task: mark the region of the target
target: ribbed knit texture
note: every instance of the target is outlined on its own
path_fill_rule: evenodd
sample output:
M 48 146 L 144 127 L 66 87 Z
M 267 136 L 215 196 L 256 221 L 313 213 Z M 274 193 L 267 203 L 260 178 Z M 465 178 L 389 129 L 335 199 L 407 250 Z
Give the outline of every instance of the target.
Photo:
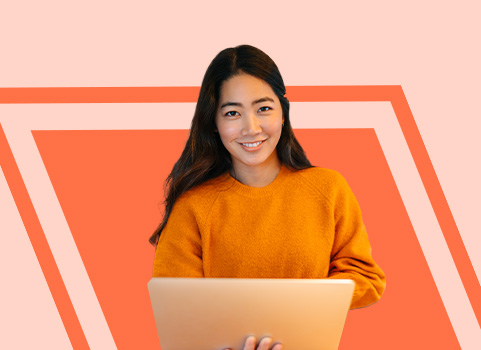
M 358 203 L 344 178 L 335 171 L 318 167 L 297 171 L 292 171 L 283 166 L 273 182 L 262 188 L 250 187 L 235 180 L 227 173 L 192 189 L 180 197 L 175 204 L 168 221 L 160 237 L 155 256 L 153 277 L 213 277 L 246 278 L 343 278 L 355 280 L 356 285 L 351 308 L 364 307 L 380 299 L 385 287 L 385 275 L 372 258 L 370 246 Z

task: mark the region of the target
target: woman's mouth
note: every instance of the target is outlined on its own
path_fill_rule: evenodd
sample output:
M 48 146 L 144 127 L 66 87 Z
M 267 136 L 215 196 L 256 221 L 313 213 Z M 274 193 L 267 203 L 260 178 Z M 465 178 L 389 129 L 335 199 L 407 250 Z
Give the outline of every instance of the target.
M 253 151 L 259 149 L 261 146 L 266 140 L 260 140 L 262 141 L 253 142 L 239 143 L 245 150 L 249 151 Z

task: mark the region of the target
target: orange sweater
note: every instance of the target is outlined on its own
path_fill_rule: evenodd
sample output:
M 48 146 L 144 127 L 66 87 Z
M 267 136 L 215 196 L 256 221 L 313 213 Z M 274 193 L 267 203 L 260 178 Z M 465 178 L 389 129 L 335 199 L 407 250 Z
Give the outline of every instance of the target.
M 370 246 L 358 203 L 344 178 L 336 171 L 316 167 L 299 171 L 291 171 L 283 165 L 275 181 L 262 188 L 250 187 L 235 180 L 227 173 L 204 183 L 183 194 L 176 202 L 166 225 L 161 234 L 156 251 L 153 272 L 153 277 L 214 277 L 237 278 L 322 278 L 353 279 L 356 285 L 351 308 L 364 307 L 380 299 L 385 287 L 385 275 L 372 259 Z

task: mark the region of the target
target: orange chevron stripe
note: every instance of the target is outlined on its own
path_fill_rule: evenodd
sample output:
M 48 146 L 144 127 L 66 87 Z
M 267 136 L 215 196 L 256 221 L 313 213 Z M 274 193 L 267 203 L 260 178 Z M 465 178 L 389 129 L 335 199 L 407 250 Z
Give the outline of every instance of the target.
M 198 87 L 59 87 L 53 87 L 51 88 L 0 88 L 0 103 L 5 104 L 58 103 L 150 103 L 183 102 L 196 102 L 200 88 Z
M 9 187 L 23 222 L 45 278 L 70 341 L 74 349 L 85 350 L 89 349 L 89 347 L 70 299 L 45 236 L 26 188 L 4 133 L 2 126 L 0 124 L 0 165 L 4 172 Z
M 440 184 L 428 154 L 401 86 L 397 85 L 389 86 L 291 86 L 287 88 L 288 92 L 287 96 L 292 102 L 363 101 L 390 101 L 424 185 L 463 284 L 479 324 L 481 324 L 481 287 Z M 158 103 L 181 102 L 196 102 L 200 87 L 55 87 L 53 88 L 0 88 L 0 103 Z

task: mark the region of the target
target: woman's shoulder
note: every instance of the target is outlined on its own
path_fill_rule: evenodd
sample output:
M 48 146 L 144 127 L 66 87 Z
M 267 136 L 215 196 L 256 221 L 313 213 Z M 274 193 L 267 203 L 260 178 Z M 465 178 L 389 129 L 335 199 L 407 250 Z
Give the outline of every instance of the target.
M 226 189 L 229 178 L 228 174 L 226 173 L 211 179 L 207 180 L 183 193 L 177 200 L 183 203 L 187 204 L 191 203 L 197 206 L 203 203 L 211 203 L 217 196 L 222 190 Z
M 333 169 L 326 168 L 315 166 L 297 171 L 292 171 L 291 175 L 294 179 L 296 177 L 302 181 L 306 181 L 310 183 L 316 184 L 317 186 L 323 184 L 327 185 L 329 184 L 334 185 L 345 181 L 344 177 L 337 171 Z
M 291 171 L 291 181 L 292 181 L 298 184 L 303 183 L 313 191 L 320 194 L 324 197 L 329 197 L 333 196 L 340 191 L 350 191 L 349 185 L 342 174 L 333 169 L 314 166 L 303 170 Z

